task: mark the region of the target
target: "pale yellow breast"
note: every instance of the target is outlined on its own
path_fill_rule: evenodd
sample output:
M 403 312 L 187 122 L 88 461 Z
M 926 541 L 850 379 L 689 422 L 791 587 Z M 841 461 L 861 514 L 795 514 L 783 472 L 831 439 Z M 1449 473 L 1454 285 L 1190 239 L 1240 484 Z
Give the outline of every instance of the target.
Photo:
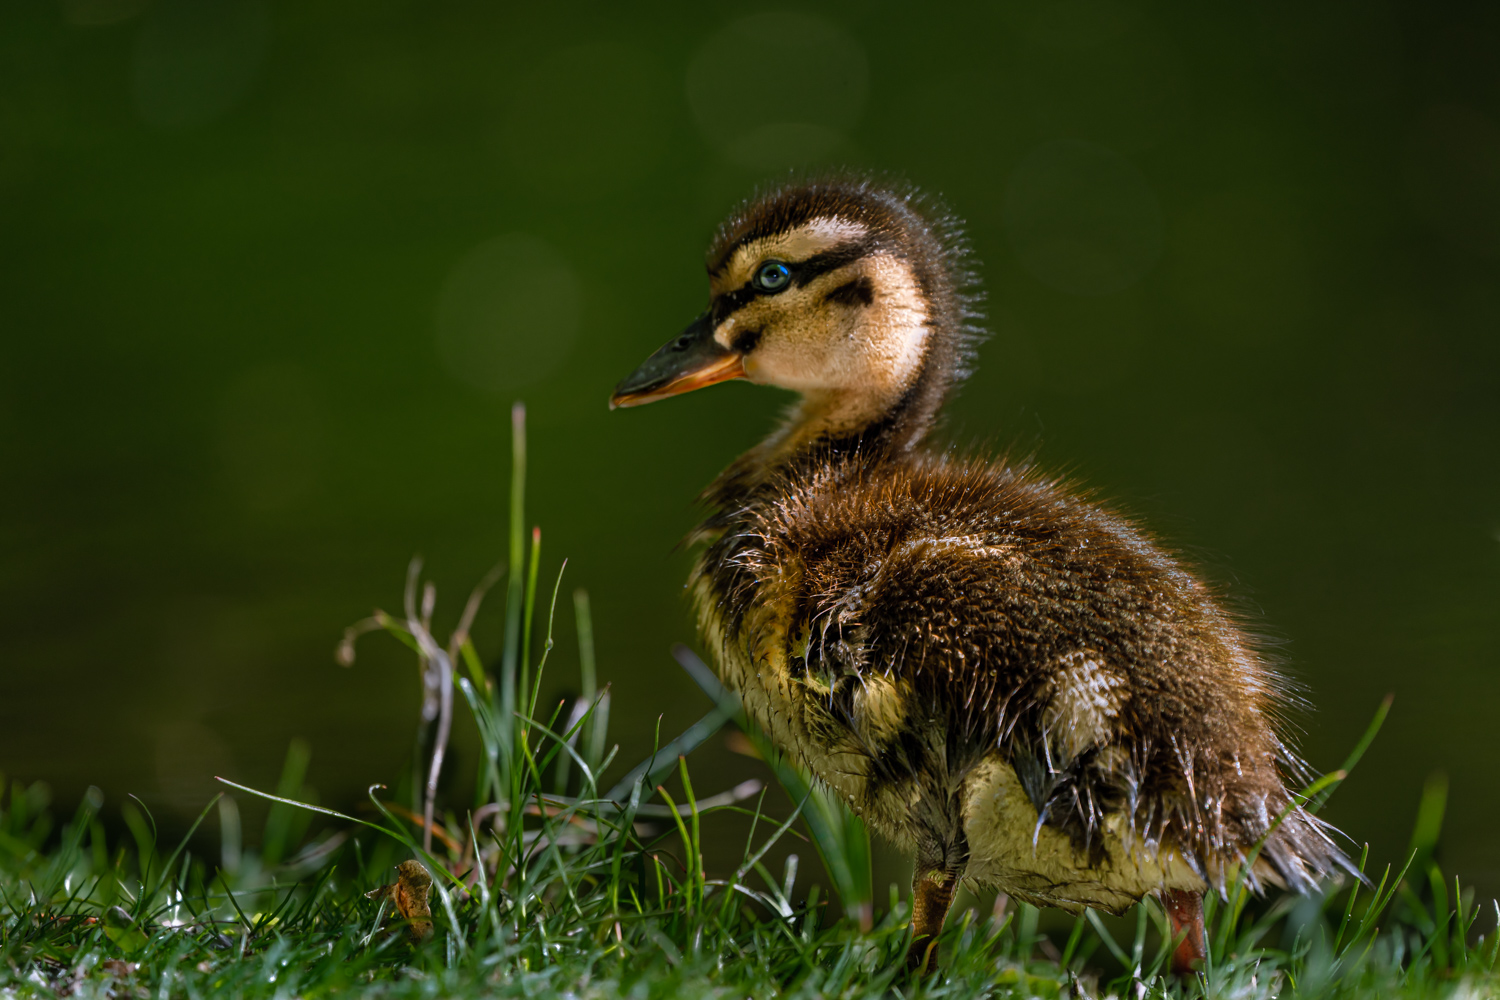
M 1064 832 L 1049 826 L 1037 827 L 1037 813 L 1011 767 L 996 753 L 985 758 L 967 777 L 963 795 L 964 827 L 971 853 L 966 878 L 978 884 L 999 888 L 1021 898 L 1075 912 L 1085 905 L 1119 913 L 1156 888 L 1203 890 L 1205 884 L 1172 848 L 1154 852 L 1127 841 L 1124 815 L 1108 815 L 1103 823 L 1105 860 L 1091 866 L 1086 852 L 1077 850 Z

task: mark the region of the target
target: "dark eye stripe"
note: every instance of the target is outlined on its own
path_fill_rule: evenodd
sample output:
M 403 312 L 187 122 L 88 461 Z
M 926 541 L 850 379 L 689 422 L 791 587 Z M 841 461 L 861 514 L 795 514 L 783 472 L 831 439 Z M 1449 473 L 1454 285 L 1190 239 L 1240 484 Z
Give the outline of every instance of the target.
M 782 291 L 789 287 L 802 287 L 818 277 L 866 256 L 875 249 L 875 241 L 869 237 L 839 245 L 800 262 L 786 262 L 792 276 L 788 284 L 774 291 Z M 762 295 L 774 293 L 762 292 L 753 286 L 753 276 L 751 281 L 716 298 L 711 305 L 711 318 L 715 326 Z
M 826 301 L 852 306 L 870 306 L 874 300 L 874 286 L 869 276 L 861 276 L 844 283 L 828 292 L 826 296 Z
M 867 256 L 874 248 L 872 240 L 866 239 L 838 245 L 793 266 L 793 283 L 800 288 L 818 277 Z
M 759 297 L 759 292 L 748 284 L 718 297 L 711 303 L 711 315 L 712 323 L 716 327 L 734 313 Z

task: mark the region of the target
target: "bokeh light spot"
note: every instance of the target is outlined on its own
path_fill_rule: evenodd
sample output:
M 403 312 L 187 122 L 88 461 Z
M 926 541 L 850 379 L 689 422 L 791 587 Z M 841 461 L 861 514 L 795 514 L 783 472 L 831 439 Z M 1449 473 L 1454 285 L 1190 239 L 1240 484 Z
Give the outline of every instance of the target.
M 842 28 L 822 18 L 798 13 L 767 13 L 736 20 L 704 41 L 690 62 L 686 80 L 688 101 L 699 129 L 730 161 L 760 169 L 794 166 L 824 158 L 844 140 L 844 133 L 857 122 L 866 102 L 869 69 L 864 47 Z
M 488 391 L 504 391 L 541 380 L 565 358 L 576 334 L 581 310 L 580 281 L 564 259 L 545 242 L 525 234 L 507 234 L 481 244 L 462 258 L 446 279 L 438 300 L 436 315 L 438 351 L 446 370 L 456 378 Z
M 666 141 L 666 107 L 669 91 L 665 77 L 648 54 L 622 45 L 602 43 L 569 47 L 549 53 L 514 85 L 506 105 L 502 137 L 504 153 L 531 184 L 552 194 L 584 197 L 609 192 L 641 178 L 661 159 Z
M 1015 169 L 1008 183 L 1004 205 L 1004 227 L 1011 246 L 1023 266 L 1046 285 L 1077 295 L 1098 295 L 1121 291 L 1141 279 L 1159 259 L 1163 242 L 1163 223 L 1159 203 L 1144 177 L 1129 161 L 1106 148 L 1070 140 L 1046 144 L 1030 152 Z
M 166 0 L 151 11 L 140 28 L 133 54 L 132 96 L 137 113 L 149 124 L 163 129 L 202 125 L 223 115 L 249 94 L 261 67 L 270 32 L 269 12 L 265 0 Z

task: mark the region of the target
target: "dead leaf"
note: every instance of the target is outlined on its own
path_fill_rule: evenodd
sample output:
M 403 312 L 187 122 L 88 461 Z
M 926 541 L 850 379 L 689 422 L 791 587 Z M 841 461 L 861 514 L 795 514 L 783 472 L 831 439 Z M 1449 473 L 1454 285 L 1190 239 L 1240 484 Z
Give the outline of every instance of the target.
M 383 806 L 409 820 L 420 829 L 426 829 L 426 824 L 424 818 L 408 808 L 396 802 L 383 802 Z M 454 853 L 460 853 L 464 847 L 448 831 L 437 825 L 436 819 L 431 828 L 434 837 L 442 842 Z
M 378 901 L 389 901 L 395 913 L 406 923 L 408 935 L 413 943 L 420 943 L 431 935 L 433 929 L 429 899 L 432 878 L 426 867 L 414 860 L 407 860 L 396 866 L 397 880 L 394 884 L 382 886 L 365 894 L 368 898 Z

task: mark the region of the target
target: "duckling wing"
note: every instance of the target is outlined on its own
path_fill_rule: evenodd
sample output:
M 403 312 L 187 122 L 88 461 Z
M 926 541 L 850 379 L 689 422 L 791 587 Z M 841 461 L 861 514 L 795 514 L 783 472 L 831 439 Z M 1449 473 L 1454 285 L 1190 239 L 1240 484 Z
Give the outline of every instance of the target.
M 1125 809 L 1140 772 L 1141 756 L 1130 754 L 1140 692 L 1097 588 L 1087 579 L 1038 579 L 1037 556 L 1027 539 L 1003 532 L 969 530 L 974 524 L 936 525 L 892 537 L 882 552 L 868 546 L 868 535 L 854 543 L 864 558 L 829 551 L 806 562 L 803 628 L 802 670 L 829 692 L 827 707 L 869 749 L 877 782 L 914 778 L 919 786 L 955 794 L 965 775 L 990 754 L 1002 753 L 1034 807 L 1037 823 L 1063 830 L 1080 850 L 1098 859 L 1104 846 L 1100 831 L 1107 815 Z M 899 710 L 868 694 L 873 682 L 899 691 Z

